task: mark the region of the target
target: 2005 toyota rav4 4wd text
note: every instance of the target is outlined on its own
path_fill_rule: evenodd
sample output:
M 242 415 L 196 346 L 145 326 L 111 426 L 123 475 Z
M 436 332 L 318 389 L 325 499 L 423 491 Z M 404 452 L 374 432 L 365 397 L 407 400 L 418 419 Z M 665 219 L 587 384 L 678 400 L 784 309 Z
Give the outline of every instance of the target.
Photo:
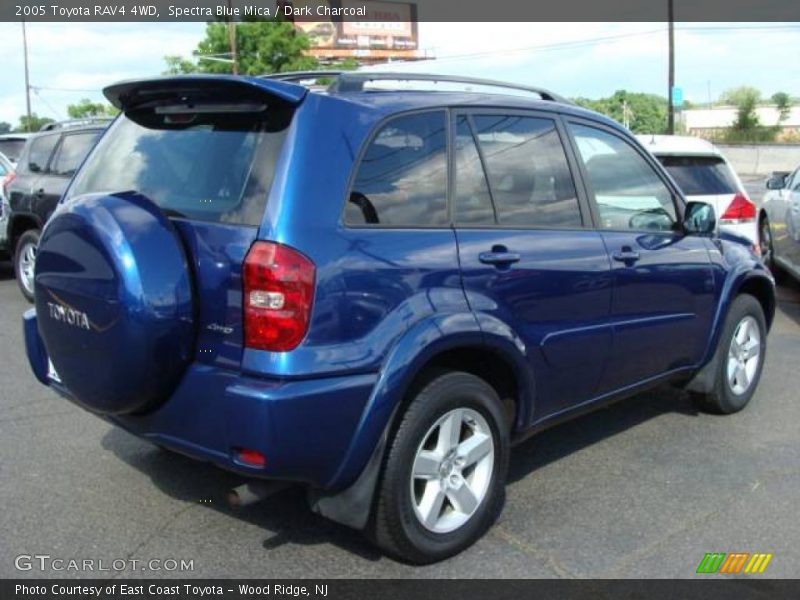
M 491 524 L 502 507 L 510 444 L 565 418 L 668 381 L 686 386 L 706 409 L 729 414 L 745 407 L 758 385 L 775 304 L 773 280 L 748 241 L 717 231 L 712 206 L 687 202 L 656 160 L 620 125 L 545 92 L 511 95 L 494 82 L 364 72 L 338 75 L 326 91 L 299 84 L 313 76 L 298 74 L 269 78 L 190 76 L 119 83 L 104 92 L 122 112 L 81 166 L 41 237 L 35 269 L 35 307 L 24 316 L 28 357 L 38 379 L 91 412 L 159 445 L 252 477 L 305 484 L 314 511 L 367 532 L 387 553 L 419 564 L 452 556 L 476 540 Z

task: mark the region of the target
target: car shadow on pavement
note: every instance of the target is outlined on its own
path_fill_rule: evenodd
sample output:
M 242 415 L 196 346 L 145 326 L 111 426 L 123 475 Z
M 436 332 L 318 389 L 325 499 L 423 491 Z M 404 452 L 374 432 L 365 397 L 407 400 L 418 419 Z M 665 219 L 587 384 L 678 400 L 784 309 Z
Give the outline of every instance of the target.
M 642 423 L 664 414 L 676 413 L 694 417 L 700 414 L 688 394 L 673 387 L 665 385 L 661 387 L 614 403 L 541 432 L 514 447 L 511 454 L 508 477 L 508 482 L 512 483 L 524 478 L 534 471 L 599 442 L 633 428 Z
M 372 562 L 383 556 L 356 530 L 337 524 L 314 513 L 308 508 L 305 491 L 301 486 L 292 486 L 262 501 L 249 506 L 234 509 L 229 506 L 226 499 L 228 491 L 248 480 L 243 477 L 223 470 L 209 463 L 200 462 L 180 454 L 161 449 L 114 426 L 103 438 L 102 446 L 131 466 L 147 475 L 159 489 L 172 498 L 186 502 L 197 502 L 203 509 L 209 508 L 231 517 L 255 525 L 274 534 L 263 541 L 262 547 L 268 551 L 287 544 L 309 545 L 332 544 Z
M 275 549 L 285 544 L 315 545 L 332 544 L 372 562 L 383 557 L 359 532 L 316 515 L 308 508 L 304 490 L 299 486 L 293 486 L 251 506 L 233 510 L 225 500 L 229 490 L 245 482 L 245 478 L 176 453 L 160 449 L 114 426 L 103 438 L 102 445 L 126 463 L 147 475 L 160 490 L 172 498 L 186 502 L 196 502 L 202 506 L 273 532 L 261 545 L 266 550 Z M 541 433 L 518 445 L 512 453 L 509 474 L 509 483 L 519 480 L 538 468 L 665 413 L 698 414 L 687 395 L 671 388 L 667 387 L 628 399 Z
M 12 263 L 7 261 L 0 261 L 0 281 L 8 280 L 14 278 L 14 272 Z

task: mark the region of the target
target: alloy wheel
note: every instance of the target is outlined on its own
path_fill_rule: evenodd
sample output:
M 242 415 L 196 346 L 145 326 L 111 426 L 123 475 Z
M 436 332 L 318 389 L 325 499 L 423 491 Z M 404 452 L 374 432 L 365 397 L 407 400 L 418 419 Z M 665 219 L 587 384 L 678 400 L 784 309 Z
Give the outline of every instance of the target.
M 737 395 L 744 394 L 750 387 L 758 369 L 761 358 L 761 336 L 758 324 L 754 318 L 748 315 L 741 320 L 734 331 L 730 345 L 726 370 L 728 383 L 732 392 Z
M 468 521 L 486 498 L 494 467 L 494 442 L 491 430 L 485 418 L 477 411 L 465 408 L 448 411 L 428 430 L 416 452 L 411 475 L 410 490 L 414 512 L 420 523 L 428 530 L 437 533 L 448 533 L 460 528 Z

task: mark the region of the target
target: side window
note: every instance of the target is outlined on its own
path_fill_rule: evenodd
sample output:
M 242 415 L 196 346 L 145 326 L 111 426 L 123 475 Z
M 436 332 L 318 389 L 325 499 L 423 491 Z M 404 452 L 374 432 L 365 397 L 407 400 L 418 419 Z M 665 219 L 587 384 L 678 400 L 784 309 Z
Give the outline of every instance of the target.
M 47 168 L 51 155 L 59 139 L 59 134 L 38 137 L 32 140 L 27 162 L 28 170 L 32 172 L 44 172 Z
M 578 124 L 570 124 L 586 174 L 589 185 L 593 191 L 599 213 L 600 227 L 606 229 L 671 230 L 677 221 L 677 213 L 671 191 L 644 158 L 628 143 L 619 137 L 602 130 Z
M 90 133 L 72 134 L 64 137 L 51 166 L 51 171 L 58 175 L 71 176 L 75 171 L 93 146 L 100 132 L 88 132 Z
M 446 201 L 447 159 L 446 153 L 447 141 L 446 117 L 443 110 L 398 117 L 384 126 L 372 141 L 361 161 L 345 210 L 345 223 L 352 225 L 373 225 L 403 227 L 447 225 L 448 221 Z
M 786 188 L 794 192 L 800 191 L 800 167 L 794 173 L 789 182 Z
M 457 225 L 493 225 L 496 221 L 491 198 L 483 167 L 469 122 L 465 116 L 459 116 L 456 126 L 455 149 L 455 221 Z
M 575 188 L 564 150 L 554 121 L 550 119 L 511 115 L 480 115 L 474 117 L 475 130 L 486 165 L 491 193 L 496 209 L 499 224 L 524 227 L 559 228 L 582 227 L 582 221 Z

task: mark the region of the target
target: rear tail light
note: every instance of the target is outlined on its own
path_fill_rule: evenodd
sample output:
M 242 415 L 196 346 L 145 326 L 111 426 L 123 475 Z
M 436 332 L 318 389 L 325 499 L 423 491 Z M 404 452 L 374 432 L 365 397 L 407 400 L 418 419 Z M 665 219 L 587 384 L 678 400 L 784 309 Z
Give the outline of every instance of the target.
M 747 197 L 740 193 L 737 193 L 721 217 L 719 221 L 733 221 L 737 223 L 754 221 L 756 217 L 756 206 Z
M 6 196 L 8 196 L 8 187 L 11 183 L 16 177 L 15 171 L 9 171 L 4 177 L 2 183 L 3 190 Z
M 245 259 L 244 268 L 244 327 L 245 347 L 278 352 L 290 351 L 298 346 L 307 332 L 314 293 L 315 267 L 311 260 L 290 247 L 275 243 L 259 241 L 253 244 Z

